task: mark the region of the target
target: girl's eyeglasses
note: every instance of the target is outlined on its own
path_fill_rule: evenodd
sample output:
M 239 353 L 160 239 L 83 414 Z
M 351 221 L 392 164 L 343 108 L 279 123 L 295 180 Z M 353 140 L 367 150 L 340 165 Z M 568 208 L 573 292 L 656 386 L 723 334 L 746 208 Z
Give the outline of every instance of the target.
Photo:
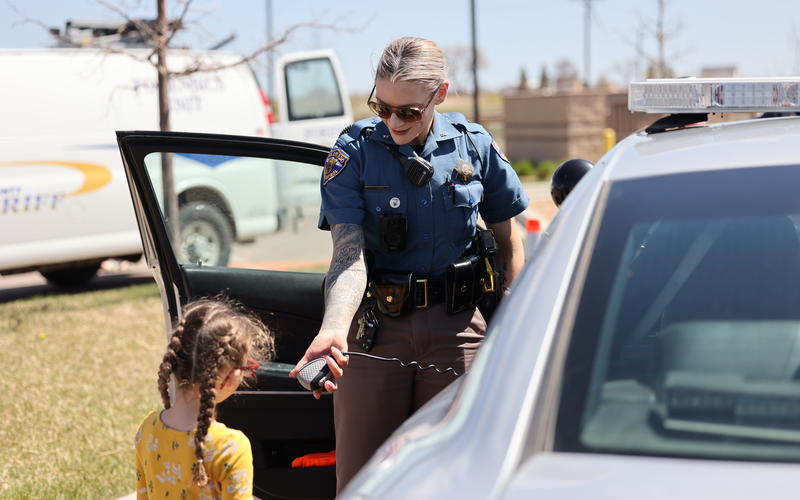
M 249 360 L 246 366 L 240 367 L 242 373 L 245 378 L 253 378 L 257 370 L 260 366 L 260 364 L 254 360 Z
M 421 120 L 423 114 L 438 92 L 441 86 L 439 85 L 422 108 L 411 106 L 394 107 L 380 103 L 371 99 L 375 91 L 375 85 L 369 96 L 367 104 L 374 113 L 382 119 L 388 120 L 393 113 L 403 122 L 415 122 Z

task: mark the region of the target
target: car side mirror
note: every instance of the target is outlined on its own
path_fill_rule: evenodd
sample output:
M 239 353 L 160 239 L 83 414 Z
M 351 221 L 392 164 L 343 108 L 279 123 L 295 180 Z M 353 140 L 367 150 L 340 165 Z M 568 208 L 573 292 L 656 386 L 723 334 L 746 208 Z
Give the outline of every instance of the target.
M 578 182 L 587 172 L 593 168 L 594 164 L 586 159 L 576 158 L 565 161 L 557 167 L 553 174 L 551 181 L 551 196 L 556 206 L 560 206 L 569 193 L 573 190 L 575 186 Z

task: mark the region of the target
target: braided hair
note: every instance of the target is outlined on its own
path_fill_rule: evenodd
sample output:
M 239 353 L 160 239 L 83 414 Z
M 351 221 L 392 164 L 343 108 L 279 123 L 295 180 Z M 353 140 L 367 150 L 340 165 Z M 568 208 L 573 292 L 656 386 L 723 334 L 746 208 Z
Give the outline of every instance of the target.
M 237 304 L 224 298 L 194 300 L 184 308 L 183 317 L 172 333 L 159 369 L 158 386 L 165 408 L 170 408 L 169 379 L 174 375 L 179 389 L 197 388 L 200 395 L 200 406 L 194 440 L 196 462 L 192 468 L 193 482 L 200 487 L 208 483 L 208 476 L 203 464 L 205 439 L 215 415 L 216 403 L 216 383 L 226 368 L 244 366 L 248 358 L 267 360 L 274 356 L 274 343 L 263 323 Z

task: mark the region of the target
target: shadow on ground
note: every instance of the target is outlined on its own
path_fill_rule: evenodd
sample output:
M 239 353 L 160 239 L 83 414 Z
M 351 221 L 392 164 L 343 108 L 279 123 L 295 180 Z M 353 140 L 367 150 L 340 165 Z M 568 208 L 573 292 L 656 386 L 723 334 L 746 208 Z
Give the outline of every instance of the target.
M 39 296 L 58 295 L 80 293 L 91 291 L 110 289 L 142 284 L 151 283 L 154 281 L 152 277 L 139 273 L 137 274 L 117 274 L 101 276 L 97 276 L 89 282 L 81 287 L 69 288 L 56 287 L 49 284 L 39 284 L 0 289 L 0 303 L 10 302 L 15 300 Z

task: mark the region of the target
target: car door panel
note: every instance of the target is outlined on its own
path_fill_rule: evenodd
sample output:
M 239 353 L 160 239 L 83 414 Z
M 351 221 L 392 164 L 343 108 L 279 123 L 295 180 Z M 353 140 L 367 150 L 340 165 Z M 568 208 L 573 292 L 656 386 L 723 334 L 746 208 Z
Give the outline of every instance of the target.
M 214 294 L 227 289 L 238 298 L 253 306 L 265 310 L 309 318 L 321 322 L 324 308 L 322 293 L 324 274 L 316 273 L 237 269 L 232 268 L 183 265 L 187 285 L 197 296 Z M 280 288 L 274 285 L 280 283 Z
M 168 223 L 164 218 L 160 203 L 160 179 L 152 179 L 153 169 L 146 160 L 154 154 L 215 155 L 221 158 L 222 167 L 209 161 L 209 176 L 232 162 L 227 159 L 261 160 L 310 166 L 319 171 L 327 155 L 327 148 L 296 142 L 257 138 L 203 134 L 144 132 L 118 132 L 118 139 L 129 183 L 147 260 L 159 284 L 169 324 L 177 324 L 180 307 L 191 299 L 222 294 L 241 303 L 261 318 L 275 336 L 277 357 L 258 369 L 256 380 L 244 387 L 218 407 L 218 418 L 227 425 L 245 432 L 253 446 L 256 495 L 261 498 L 332 498 L 336 492 L 334 467 L 291 468 L 292 460 L 305 454 L 332 451 L 335 447 L 332 400 L 328 394 L 317 401 L 288 374 L 319 330 L 323 313 L 323 273 L 279 270 L 248 266 L 250 256 L 230 264 L 241 268 L 188 263 L 176 253 L 182 242 L 171 243 Z M 298 218 L 294 227 L 302 223 L 304 231 L 316 230 L 316 214 L 309 210 L 310 217 Z M 267 246 L 257 256 L 268 259 L 271 247 Z M 274 238 L 282 232 L 274 231 L 264 238 Z M 292 230 L 284 228 L 287 237 L 292 236 Z M 271 195 L 264 185 L 265 198 Z
M 325 275 L 314 273 L 303 273 L 272 271 L 258 271 L 212 267 L 183 266 L 187 287 L 192 291 L 193 298 L 213 296 L 221 292 L 246 305 L 257 313 L 275 335 L 277 353 L 275 361 L 294 364 L 300 359 L 320 327 L 323 313 L 322 286 Z M 299 387 L 296 381 L 292 380 L 295 388 Z

